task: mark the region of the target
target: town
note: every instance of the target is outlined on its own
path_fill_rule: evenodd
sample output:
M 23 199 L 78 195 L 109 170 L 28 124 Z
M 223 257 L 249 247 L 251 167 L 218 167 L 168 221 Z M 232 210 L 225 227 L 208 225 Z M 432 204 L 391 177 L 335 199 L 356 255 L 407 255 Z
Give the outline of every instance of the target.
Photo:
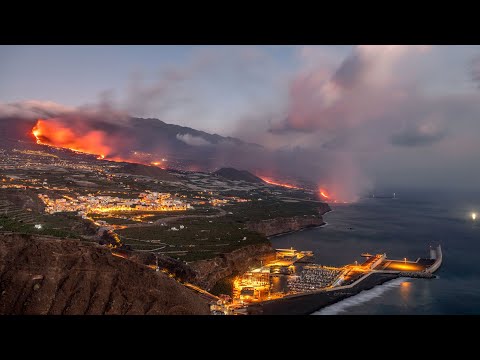
M 139 198 L 135 199 L 123 198 L 108 196 L 96 196 L 89 194 L 86 196 L 80 196 L 76 199 L 65 195 L 61 198 L 55 199 L 50 199 L 48 195 L 40 194 L 37 196 L 46 204 L 45 212 L 49 214 L 60 212 L 78 212 L 78 215 L 86 219 L 88 213 L 126 212 L 131 211 L 149 211 L 153 212 L 162 211 L 183 211 L 192 208 L 190 204 L 178 199 L 172 199 L 171 194 L 146 191 L 145 193 L 140 193 Z
M 186 262 L 208 259 L 244 246 L 268 242 L 267 238 L 254 227 L 259 221 L 283 217 L 302 216 L 317 222 L 319 201 L 315 199 L 315 194 L 304 189 L 284 188 L 260 181 L 250 182 L 238 177 L 227 178 L 214 172 L 186 171 L 179 169 L 165 169 L 155 166 L 104 160 L 96 156 L 29 142 L 6 140 L 0 150 L 0 231 L 19 231 L 27 233 L 66 237 L 98 242 L 116 248 L 125 248 L 168 256 Z

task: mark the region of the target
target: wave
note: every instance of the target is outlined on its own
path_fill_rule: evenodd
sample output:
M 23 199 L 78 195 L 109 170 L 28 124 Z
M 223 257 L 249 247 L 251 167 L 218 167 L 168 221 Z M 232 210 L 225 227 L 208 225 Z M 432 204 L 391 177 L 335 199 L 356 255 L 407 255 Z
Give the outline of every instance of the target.
M 392 280 L 368 290 L 361 291 L 360 293 L 340 301 L 337 303 L 328 306 L 322 309 L 311 314 L 312 315 L 335 315 L 341 313 L 345 311 L 349 308 L 355 306 L 365 303 L 375 298 L 380 297 L 384 293 L 393 288 L 399 287 L 401 283 L 409 279 L 402 277 Z

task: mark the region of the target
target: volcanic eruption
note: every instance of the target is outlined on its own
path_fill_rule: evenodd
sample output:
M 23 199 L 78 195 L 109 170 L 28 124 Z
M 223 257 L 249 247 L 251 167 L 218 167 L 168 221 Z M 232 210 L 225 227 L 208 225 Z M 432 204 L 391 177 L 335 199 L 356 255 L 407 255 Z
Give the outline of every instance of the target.
M 72 127 L 67 127 L 61 120 L 55 119 L 44 120 L 40 118 L 32 130 L 32 132 L 38 144 L 47 145 L 69 149 L 73 151 L 96 155 L 101 159 L 105 158 L 111 154 L 112 148 L 107 145 L 108 141 L 108 137 L 106 133 L 100 130 L 90 130 L 85 132 L 78 128 Z

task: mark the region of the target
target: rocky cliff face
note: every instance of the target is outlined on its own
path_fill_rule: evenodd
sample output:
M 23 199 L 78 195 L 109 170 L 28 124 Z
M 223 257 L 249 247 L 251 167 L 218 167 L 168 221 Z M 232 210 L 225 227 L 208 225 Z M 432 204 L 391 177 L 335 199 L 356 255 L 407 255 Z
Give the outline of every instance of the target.
M 323 225 L 324 223 L 322 215 L 331 210 L 328 204 L 324 203 L 320 203 L 318 209 L 319 213 L 318 215 L 302 216 L 298 216 L 287 218 L 278 218 L 246 223 L 249 230 L 258 232 L 264 234 L 266 237 L 299 230 L 310 227 Z
M 267 261 L 275 258 L 275 253 L 270 243 L 264 243 L 260 244 L 250 245 L 208 260 L 203 260 L 192 263 L 191 266 L 197 274 L 195 282 L 205 289 L 210 290 L 218 280 L 237 273 L 243 273 L 253 266 L 260 266 L 260 261 Z
M 156 272 L 132 261 L 113 256 L 107 249 L 94 244 L 73 240 L 15 234 L 0 235 L 0 314 L 209 314 L 209 309 L 207 301 L 192 291 L 160 272 Z
M 263 234 L 266 236 L 271 236 L 289 232 L 293 231 L 297 231 L 308 227 L 319 226 L 324 224 L 322 216 L 296 216 L 298 217 L 284 218 L 278 218 L 265 220 L 254 222 L 246 223 L 249 230 L 258 232 Z

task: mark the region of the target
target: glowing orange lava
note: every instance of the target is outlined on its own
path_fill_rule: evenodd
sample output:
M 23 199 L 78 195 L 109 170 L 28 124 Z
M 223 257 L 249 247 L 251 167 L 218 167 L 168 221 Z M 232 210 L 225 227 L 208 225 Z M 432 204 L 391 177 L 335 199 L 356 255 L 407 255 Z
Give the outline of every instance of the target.
M 303 188 L 299 187 L 293 185 L 272 180 L 273 179 L 262 176 L 260 176 L 256 175 L 260 178 L 265 182 L 269 184 L 283 187 L 293 189 L 303 190 Z
M 107 140 L 107 135 L 105 132 L 98 130 L 91 130 L 84 132 L 80 129 L 70 128 L 61 122 L 54 119 L 45 120 L 39 119 L 32 130 L 32 132 L 38 144 L 48 145 L 57 147 L 66 148 L 76 152 L 94 155 L 98 155 L 100 159 L 104 159 L 111 151 L 111 148 L 106 144 Z
M 126 162 L 147 165 L 153 165 L 165 169 L 161 166 L 161 162 L 141 162 L 136 159 L 124 158 L 114 154 L 114 150 L 109 144 L 114 145 L 105 132 L 98 130 L 94 130 L 71 127 L 60 120 L 55 118 L 46 120 L 40 118 L 32 129 L 32 133 L 36 140 L 37 144 L 66 149 L 79 153 L 97 156 L 97 160 L 105 160 L 117 162 Z
M 41 133 L 39 129 L 38 130 L 37 126 L 36 124 L 32 131 L 32 134 L 35 136 L 37 144 L 41 144 L 41 142 L 39 138 L 39 137 Z
M 330 195 L 328 193 L 325 189 L 320 188 L 320 194 L 323 198 L 328 199 L 330 199 Z
M 151 162 L 150 165 L 152 165 L 158 167 L 162 169 L 164 169 L 163 165 L 162 167 L 162 162 L 156 161 L 155 162 Z

